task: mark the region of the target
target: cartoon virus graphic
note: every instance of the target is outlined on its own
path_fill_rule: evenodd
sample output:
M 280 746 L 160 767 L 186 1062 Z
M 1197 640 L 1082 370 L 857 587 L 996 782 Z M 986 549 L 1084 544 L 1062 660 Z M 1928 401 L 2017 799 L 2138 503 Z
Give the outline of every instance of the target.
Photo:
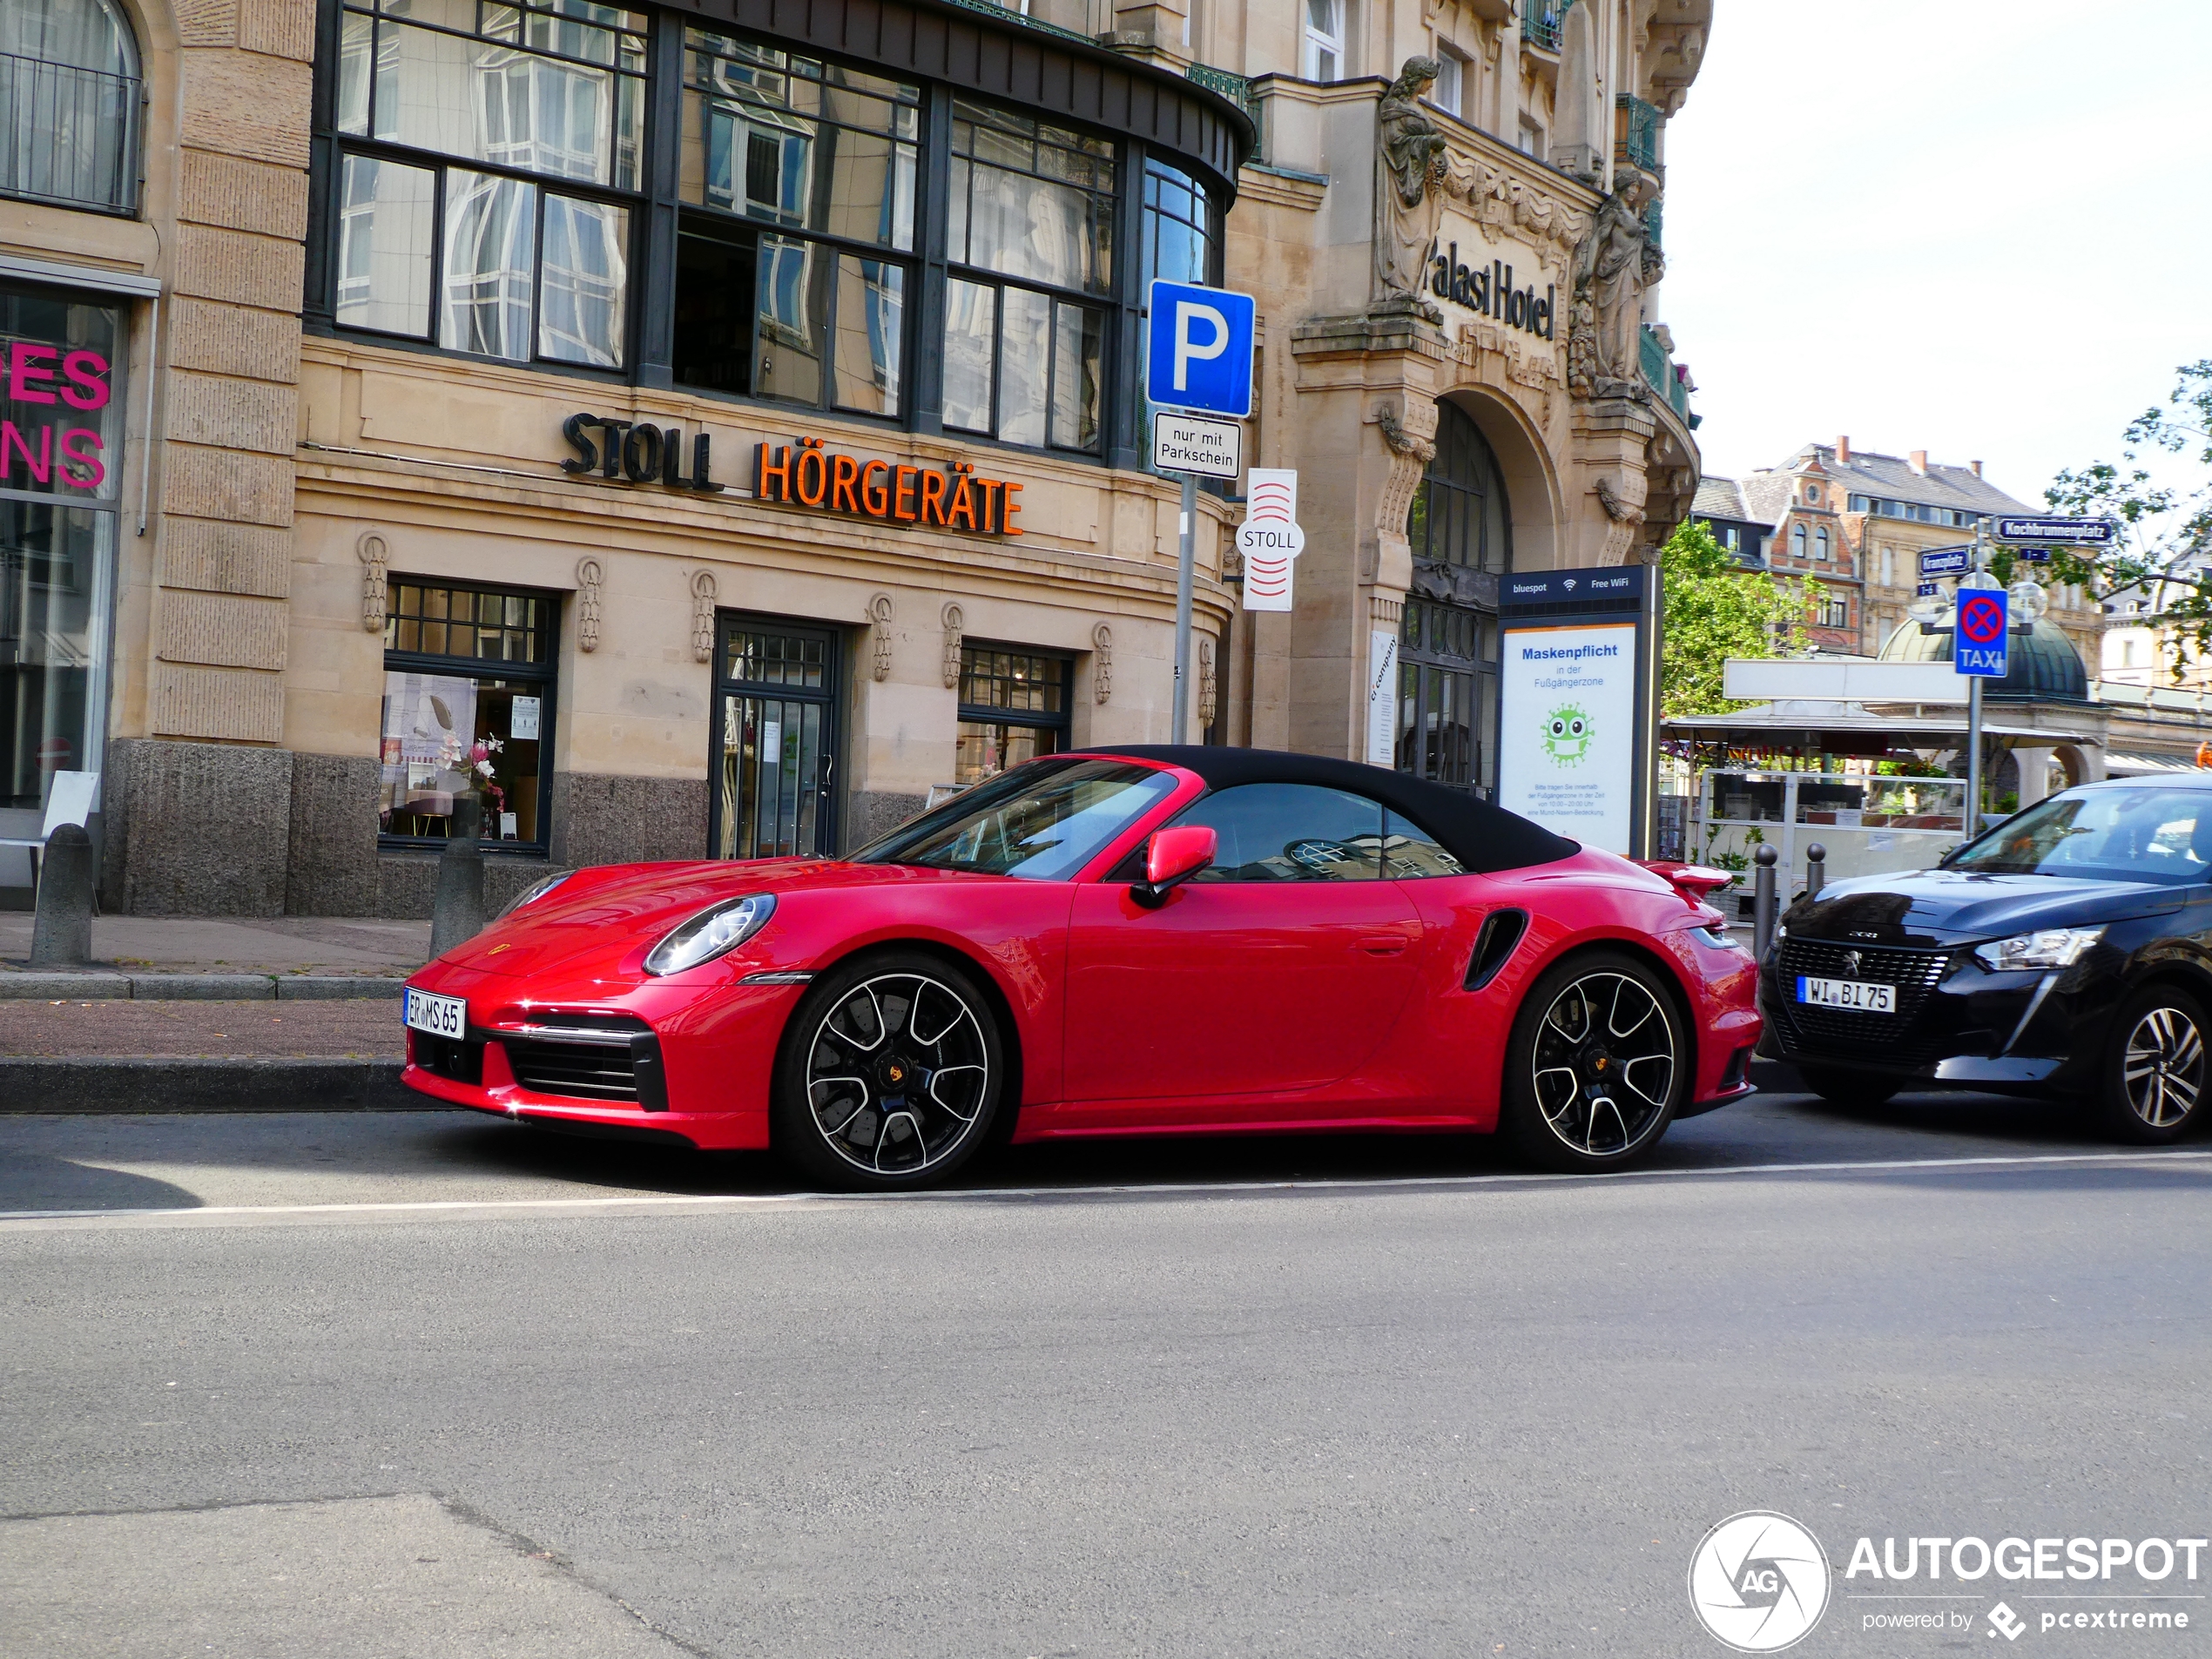
M 1570 704 L 1555 708 L 1545 718 L 1542 746 L 1555 764 L 1564 765 L 1578 765 L 1587 757 L 1591 739 L 1591 724 L 1588 715 L 1580 706 Z

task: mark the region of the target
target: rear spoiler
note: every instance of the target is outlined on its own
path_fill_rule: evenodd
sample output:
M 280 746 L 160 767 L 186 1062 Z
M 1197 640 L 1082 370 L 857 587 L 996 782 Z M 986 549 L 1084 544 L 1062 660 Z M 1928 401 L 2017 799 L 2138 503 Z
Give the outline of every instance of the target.
M 1737 877 L 1732 872 L 1676 860 L 1640 860 L 1633 861 L 1664 878 L 1693 905 L 1704 905 L 1711 894 L 1734 884 Z

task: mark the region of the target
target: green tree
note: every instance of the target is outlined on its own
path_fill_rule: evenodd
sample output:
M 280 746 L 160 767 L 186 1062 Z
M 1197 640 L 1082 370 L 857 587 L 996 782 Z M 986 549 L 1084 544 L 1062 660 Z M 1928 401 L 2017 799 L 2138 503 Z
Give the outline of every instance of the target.
M 1723 696 L 1723 664 L 1727 658 L 1764 658 L 1804 648 L 1805 619 L 1818 601 L 1819 587 L 1810 580 L 1796 593 L 1764 573 L 1743 570 L 1703 523 L 1685 520 L 1662 550 L 1661 566 L 1664 605 L 1662 711 L 1668 716 L 1723 712 L 1747 705 Z
M 2098 462 L 2060 473 L 2044 494 L 2051 509 L 2067 514 L 2116 518 L 2122 527 L 2121 538 L 2107 550 L 2054 550 L 2049 565 L 2054 580 L 2081 583 L 2099 597 L 2139 587 L 2168 628 L 2173 667 L 2177 678 L 2188 648 L 2212 651 L 2212 572 L 2204 556 L 2212 551 L 2212 358 L 2178 367 L 2175 387 L 2165 406 L 2153 406 L 2129 423 L 2122 434 L 2121 462 Z M 2143 462 L 2161 453 L 2179 460 L 2161 469 L 2163 482 Z M 2000 561 L 2000 577 L 2009 576 L 2008 561 Z

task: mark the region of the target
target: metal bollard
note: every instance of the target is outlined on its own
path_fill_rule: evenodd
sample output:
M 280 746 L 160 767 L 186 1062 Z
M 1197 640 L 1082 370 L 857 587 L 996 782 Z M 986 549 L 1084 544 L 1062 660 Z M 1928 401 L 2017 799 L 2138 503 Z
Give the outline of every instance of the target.
M 58 826 L 46 844 L 37 886 L 30 964 L 31 968 L 81 966 L 91 961 L 91 926 L 97 881 L 91 843 L 86 831 L 78 825 Z
M 1808 870 L 1805 896 L 1809 899 L 1817 898 L 1824 885 L 1824 870 L 1825 849 L 1823 844 L 1814 841 L 1807 847 Z
M 481 932 L 486 925 L 483 866 L 479 839 L 482 805 L 474 794 L 456 796 L 450 821 L 451 833 L 440 859 L 429 954 L 432 960 Z
M 1764 843 L 1754 850 L 1753 944 L 1755 959 L 1764 962 L 1772 944 L 1777 918 L 1776 891 L 1776 870 L 1778 856 L 1776 847 Z

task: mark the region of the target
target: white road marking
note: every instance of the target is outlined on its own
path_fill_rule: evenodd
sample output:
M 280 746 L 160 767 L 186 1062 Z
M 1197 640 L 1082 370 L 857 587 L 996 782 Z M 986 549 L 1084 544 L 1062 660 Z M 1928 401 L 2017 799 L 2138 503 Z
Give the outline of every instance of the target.
M 655 1194 L 517 1199 L 454 1199 L 91 1211 L 0 1211 L 0 1232 L 64 1228 L 224 1224 L 244 1224 L 278 1219 L 477 1218 L 506 1214 L 695 1210 L 913 1202 L 947 1203 L 1339 1191 L 1453 1190 L 1504 1184 L 1547 1185 L 1565 1184 L 1758 1176 L 1958 1170 L 1985 1170 L 2069 1164 L 2207 1163 L 2212 1150 L 2146 1150 L 1826 1162 L 1648 1169 L 1576 1174 L 1502 1172 L 1455 1177 L 1362 1177 L 940 1190 L 885 1193 Z

